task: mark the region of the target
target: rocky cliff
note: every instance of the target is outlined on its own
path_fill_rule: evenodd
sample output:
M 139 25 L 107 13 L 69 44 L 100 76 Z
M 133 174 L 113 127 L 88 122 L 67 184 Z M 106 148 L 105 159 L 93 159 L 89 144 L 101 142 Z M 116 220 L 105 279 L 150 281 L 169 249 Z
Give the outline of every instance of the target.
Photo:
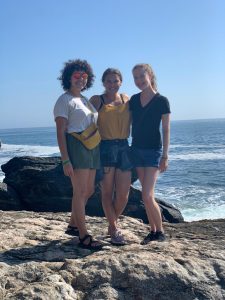
M 54 213 L 14 212 L 0 211 L 0 299 L 7 300 L 11 299 L 68 300 L 98 300 L 102 299 L 115 300 L 170 300 L 225 299 L 225 220 L 205 221 L 173 224 L 165 223 L 167 242 L 153 242 L 143 247 L 139 243 L 147 232 L 148 227 L 138 219 L 122 216 L 120 220 L 120 226 L 128 241 L 128 245 L 121 247 L 112 246 L 106 234 L 106 218 L 87 217 L 87 224 L 90 232 L 104 242 L 104 248 L 98 252 L 80 249 L 77 245 L 77 238 L 72 239 L 64 233 L 69 219 L 69 213 Z
M 66 212 L 71 210 L 72 186 L 69 178 L 64 176 L 62 168 L 60 157 L 29 157 L 15 157 L 2 166 L 2 169 L 5 174 L 4 183 L 0 183 L 0 210 L 30 210 L 40 212 Z M 140 218 L 145 222 L 147 222 L 147 218 L 142 200 L 141 199 L 141 191 L 131 186 L 131 189 L 128 204 L 124 212 L 124 215 Z M 157 199 L 161 209 L 163 220 L 165 221 L 174 223 L 183 222 L 183 218 L 179 210 L 172 205 L 162 200 Z M 96 185 L 95 193 L 88 202 L 86 209 L 88 215 L 93 216 L 104 216 L 100 196 L 100 190 L 98 185 Z M 133 182 L 136 178 L 134 172 L 133 174 Z

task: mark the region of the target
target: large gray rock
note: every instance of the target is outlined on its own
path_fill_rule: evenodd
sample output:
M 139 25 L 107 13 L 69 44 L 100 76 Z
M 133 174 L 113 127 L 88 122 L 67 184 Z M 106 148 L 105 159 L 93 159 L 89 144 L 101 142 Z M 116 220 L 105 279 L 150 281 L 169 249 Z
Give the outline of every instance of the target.
M 4 183 L 0 182 L 0 209 L 5 210 L 21 210 L 22 206 L 22 204 L 16 192 L 13 188 L 8 185 Z
M 34 211 L 59 212 L 71 211 L 72 186 L 69 177 L 64 176 L 62 168 L 60 157 L 15 157 L 4 165 L 2 165 L 2 169 L 5 174 L 4 182 L 15 190 L 19 196 L 22 205 L 21 208 Z M 131 186 L 131 189 L 128 204 L 123 214 L 141 219 L 145 222 L 147 222 L 147 218 L 143 203 L 141 200 L 141 192 L 137 189 Z M 183 218 L 179 210 L 174 207 L 170 204 L 157 199 L 161 209 L 163 218 L 164 221 L 176 223 L 179 222 L 183 222 Z M 95 193 L 89 200 L 86 209 L 88 215 L 93 216 L 105 216 L 101 205 L 100 188 L 97 184 Z M 135 180 L 135 174 L 133 174 L 133 180 Z M 4 209 L 0 205 L 0 209 Z
M 183 300 L 225 300 L 225 220 L 204 221 L 187 223 L 171 224 L 164 224 L 168 240 L 162 243 L 154 242 L 141 247 L 140 242 L 148 231 L 148 226 L 131 217 L 120 217 L 119 224 L 121 229 L 129 244 L 120 248 L 111 245 L 107 236 L 107 223 L 105 218 L 87 217 L 87 226 L 94 236 L 102 239 L 104 246 L 100 252 L 93 252 L 78 248 L 78 238 L 72 239 L 64 233 L 70 214 L 62 213 L 4 212 L 0 212 L 0 299 L 13 299 L 73 300 L 170 300 L 174 299 Z

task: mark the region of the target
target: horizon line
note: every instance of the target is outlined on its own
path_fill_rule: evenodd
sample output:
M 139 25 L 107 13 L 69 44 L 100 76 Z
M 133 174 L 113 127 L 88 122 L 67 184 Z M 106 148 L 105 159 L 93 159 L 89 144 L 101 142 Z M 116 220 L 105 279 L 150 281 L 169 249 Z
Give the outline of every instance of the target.
M 186 122 L 193 121 L 199 121 L 216 120 L 225 120 L 225 116 L 224 118 L 220 117 L 218 118 L 210 118 L 194 119 L 177 119 L 173 120 L 172 118 L 171 122 L 177 122 L 188 121 Z M 16 127 L 0 128 L 0 130 L 15 129 L 24 129 L 41 128 L 53 128 L 56 126 L 32 126 L 28 127 L 26 126 L 24 127 Z

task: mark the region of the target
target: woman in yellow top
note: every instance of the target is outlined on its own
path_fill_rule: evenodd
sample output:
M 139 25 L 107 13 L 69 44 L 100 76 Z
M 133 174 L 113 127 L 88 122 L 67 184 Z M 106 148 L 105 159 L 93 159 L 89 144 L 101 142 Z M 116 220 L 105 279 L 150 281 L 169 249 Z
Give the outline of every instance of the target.
M 104 94 L 93 96 L 90 100 L 98 112 L 98 124 L 99 130 L 102 140 L 100 146 L 100 153 L 101 163 L 104 168 L 104 176 L 101 185 L 102 203 L 105 215 L 109 223 L 108 233 L 111 237 L 111 243 L 117 245 L 123 245 L 126 243 L 122 234 L 117 225 L 118 218 L 123 211 L 128 201 L 129 190 L 131 181 L 131 170 L 132 166 L 129 157 L 129 150 L 128 139 L 130 132 L 130 125 L 131 121 L 129 109 L 129 99 L 127 95 L 123 94 L 119 94 L 119 89 L 122 83 L 122 75 L 120 71 L 109 67 L 102 75 L 102 80 L 105 90 Z

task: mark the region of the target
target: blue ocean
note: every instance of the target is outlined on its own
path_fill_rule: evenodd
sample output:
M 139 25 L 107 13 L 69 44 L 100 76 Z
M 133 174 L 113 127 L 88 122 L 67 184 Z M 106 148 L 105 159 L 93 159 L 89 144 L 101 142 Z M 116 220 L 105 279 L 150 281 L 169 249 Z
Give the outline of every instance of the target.
M 186 221 L 205 219 L 225 218 L 225 119 L 214 119 L 212 120 L 172 121 L 171 127 L 171 139 L 169 168 L 168 171 L 160 175 L 156 187 L 156 197 L 171 203 L 180 209 Z M 44 128 L 3 129 L 0 129 L 0 138 L 2 142 L 2 146 L 0 152 L 0 165 L 5 163 L 15 156 L 22 156 L 26 155 L 33 156 L 59 156 L 59 150 L 57 145 L 55 128 L 50 127 Z M 0 172 L 0 182 L 4 177 L 4 173 Z M 135 185 L 140 186 L 138 180 Z

